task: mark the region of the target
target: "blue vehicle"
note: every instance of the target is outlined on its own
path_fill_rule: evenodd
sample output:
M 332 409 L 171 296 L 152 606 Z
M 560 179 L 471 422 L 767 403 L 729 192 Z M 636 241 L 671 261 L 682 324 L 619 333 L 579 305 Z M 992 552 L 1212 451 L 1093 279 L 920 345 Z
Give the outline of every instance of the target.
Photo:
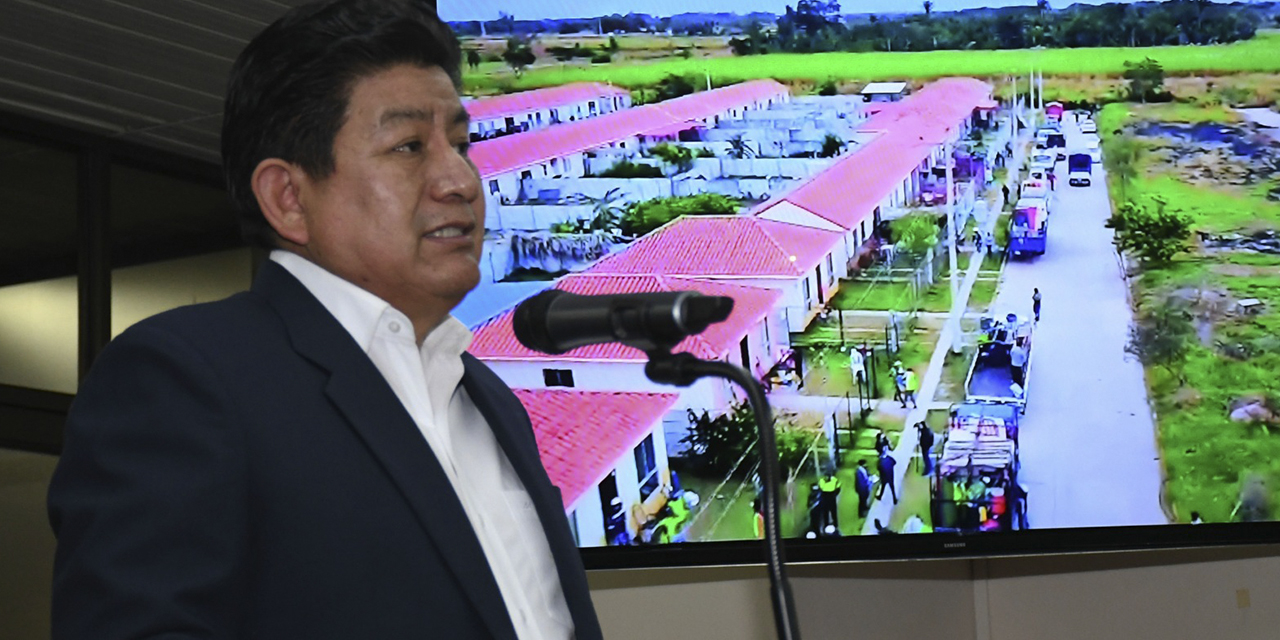
M 1008 250 L 1012 256 L 1019 256 L 1025 254 L 1041 255 L 1045 254 L 1047 243 L 1048 203 L 1047 198 L 1034 198 L 1026 197 L 1019 200 L 1016 204 L 1010 221 Z
M 1068 161 L 1069 172 L 1068 174 L 1070 186 L 1089 186 L 1091 182 L 1092 157 L 1087 153 L 1081 152 L 1070 155 Z

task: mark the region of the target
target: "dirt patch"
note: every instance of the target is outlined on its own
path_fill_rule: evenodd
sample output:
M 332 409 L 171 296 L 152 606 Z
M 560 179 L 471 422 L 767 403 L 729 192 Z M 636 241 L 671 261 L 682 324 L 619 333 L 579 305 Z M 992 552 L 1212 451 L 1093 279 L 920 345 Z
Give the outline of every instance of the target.
M 1226 276 L 1239 277 L 1250 277 L 1270 275 L 1274 275 L 1280 272 L 1280 267 L 1272 266 L 1256 266 L 1233 264 L 1216 264 L 1210 266 L 1209 269 L 1212 273 Z
M 1193 319 L 1198 339 L 1203 346 L 1210 346 L 1214 344 L 1213 336 L 1214 328 L 1218 323 L 1231 316 L 1235 300 L 1227 291 L 1208 287 L 1188 287 L 1173 291 L 1169 297 L 1183 302 Z

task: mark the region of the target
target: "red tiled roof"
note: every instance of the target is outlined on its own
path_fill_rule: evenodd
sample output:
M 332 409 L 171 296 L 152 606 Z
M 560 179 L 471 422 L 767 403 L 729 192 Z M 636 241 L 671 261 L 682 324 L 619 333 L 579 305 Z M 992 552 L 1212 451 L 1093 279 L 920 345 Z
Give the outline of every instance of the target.
M 490 119 L 589 101 L 597 98 L 630 95 L 627 90 L 600 83 L 589 83 L 583 82 L 496 96 L 479 98 L 465 102 L 465 108 L 473 120 Z
M 586 273 L 609 274 L 657 274 L 687 276 L 801 276 L 818 264 L 840 239 L 839 233 L 746 216 L 684 216 L 638 240 L 621 252 L 608 256 L 588 269 Z
M 687 338 L 674 348 L 676 352 L 686 351 L 702 358 L 721 358 L 738 344 L 748 331 L 765 317 L 781 297 L 781 293 L 775 290 L 656 275 L 599 275 L 582 273 L 566 276 L 556 283 L 556 288 L 573 293 L 587 295 L 691 290 L 705 295 L 733 297 L 735 303 L 733 311 L 725 321 L 712 325 L 701 334 Z M 615 343 L 585 346 L 559 355 L 544 354 L 527 349 L 516 340 L 512 324 L 513 310 L 509 310 L 475 329 L 473 340 L 468 351 L 476 357 L 489 360 L 566 361 L 607 361 L 644 362 L 648 359 L 641 351 Z
M 884 134 L 843 158 L 804 184 L 761 205 L 753 212 L 757 215 L 784 200 L 847 229 L 852 229 L 872 214 L 875 208 L 909 176 L 911 171 L 921 165 L 944 139 L 949 131 L 971 114 L 973 110 L 990 99 L 990 86 L 972 78 L 945 78 L 926 86 L 906 99 L 870 118 L 863 126 L 868 130 L 885 130 Z
M 529 413 L 541 458 L 552 483 L 561 490 L 564 506 L 567 511 L 584 495 L 595 487 L 617 466 L 620 459 L 631 460 L 630 453 L 654 428 L 661 428 L 660 421 L 676 402 L 679 394 L 667 394 L 515 389 L 515 393 Z
M 625 109 L 600 116 L 479 142 L 471 145 L 469 154 L 483 178 L 501 174 L 554 158 L 594 149 L 638 135 L 645 135 L 654 132 L 670 132 L 673 126 L 712 116 L 727 109 L 739 107 L 766 97 L 786 92 L 786 87 L 772 80 L 758 80 L 693 94 L 669 101 Z

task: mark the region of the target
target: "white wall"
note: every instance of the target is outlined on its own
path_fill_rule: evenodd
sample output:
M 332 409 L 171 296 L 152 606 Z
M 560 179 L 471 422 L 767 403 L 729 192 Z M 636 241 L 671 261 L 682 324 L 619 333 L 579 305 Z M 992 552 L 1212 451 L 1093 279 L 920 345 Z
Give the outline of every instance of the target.
M 23 386 L 64 393 L 74 393 L 77 385 L 78 365 L 78 319 L 77 282 L 74 276 L 0 287 L 0 384 Z
M 74 394 L 78 380 L 78 307 L 76 278 L 67 277 L 0 288 L 0 384 L 9 384 Z M 179 306 L 222 299 L 250 286 L 251 257 L 248 248 L 112 270 L 112 337 L 145 317 Z
M 802 636 L 807 640 L 845 639 L 1030 640 L 1119 640 L 1228 638 L 1246 640 L 1275 639 L 1280 630 L 1280 546 L 1078 555 L 1051 557 L 824 564 L 789 567 Z M 592 595 L 607 638 L 611 640 L 650 640 L 652 611 L 663 611 L 663 623 L 679 631 L 670 637 L 769 640 L 775 639 L 767 580 L 761 567 L 591 572 Z

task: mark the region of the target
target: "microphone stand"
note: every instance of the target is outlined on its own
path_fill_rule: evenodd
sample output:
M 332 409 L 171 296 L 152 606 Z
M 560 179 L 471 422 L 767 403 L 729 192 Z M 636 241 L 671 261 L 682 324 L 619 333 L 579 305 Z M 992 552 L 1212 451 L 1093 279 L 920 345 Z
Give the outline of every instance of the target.
M 785 573 L 785 562 L 780 533 L 778 495 L 780 475 L 773 419 L 763 388 L 745 369 L 725 362 L 701 360 L 688 353 L 672 354 L 665 350 L 658 349 L 647 352 L 649 360 L 645 368 L 646 376 L 656 383 L 686 387 L 702 377 L 720 377 L 736 383 L 744 389 L 756 417 L 761 447 L 761 465 L 763 477 L 763 504 L 767 558 L 775 623 L 779 640 L 796 640 L 800 638 L 791 589 Z

